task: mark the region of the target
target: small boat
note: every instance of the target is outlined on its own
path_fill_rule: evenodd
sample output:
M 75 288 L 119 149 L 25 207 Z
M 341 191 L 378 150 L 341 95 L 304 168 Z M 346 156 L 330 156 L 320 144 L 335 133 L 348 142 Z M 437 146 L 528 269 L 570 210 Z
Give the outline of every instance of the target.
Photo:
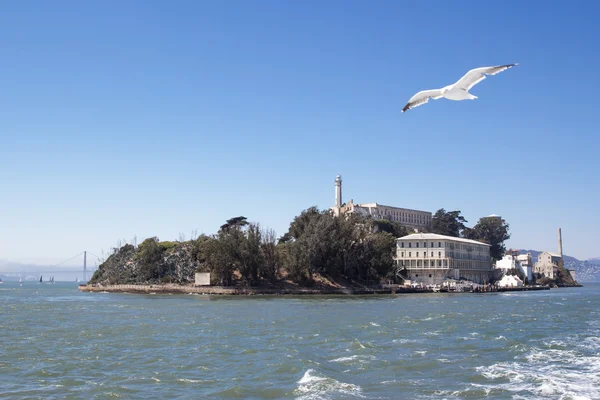
M 42 277 L 42 275 L 40 275 L 39 282 L 37 283 L 42 283 L 43 282 Z
M 79 278 L 77 277 L 75 281 L 77 284 L 79 282 Z
M 3 284 L 4 283 L 0 277 L 0 284 Z

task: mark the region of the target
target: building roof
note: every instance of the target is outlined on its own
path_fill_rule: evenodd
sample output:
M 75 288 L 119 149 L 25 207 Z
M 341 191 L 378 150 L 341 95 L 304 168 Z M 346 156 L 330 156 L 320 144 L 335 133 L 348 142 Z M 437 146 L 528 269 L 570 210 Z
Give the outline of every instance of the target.
M 545 252 L 551 255 L 553 257 L 561 258 L 561 255 L 557 253 L 549 252 Z
M 399 240 L 401 239 L 406 240 L 448 240 L 452 241 L 459 242 L 474 244 L 489 246 L 492 247 L 489 244 L 473 240 L 443 235 L 431 233 L 415 233 L 396 239 Z
M 418 210 L 401 207 L 391 206 L 381 204 L 377 203 L 360 203 L 362 204 L 357 204 L 357 206 L 369 208 L 384 207 L 394 209 L 402 210 L 406 211 L 424 213 L 431 214 L 431 212 L 429 211 Z

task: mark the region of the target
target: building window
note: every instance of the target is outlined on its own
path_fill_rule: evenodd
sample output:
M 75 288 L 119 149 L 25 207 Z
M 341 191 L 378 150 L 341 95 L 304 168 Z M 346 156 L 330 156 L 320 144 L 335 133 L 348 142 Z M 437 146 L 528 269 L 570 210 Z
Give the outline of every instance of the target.
M 407 247 L 411 248 L 412 247 L 412 243 L 410 241 L 408 244 L 409 246 Z
M 426 248 L 427 246 L 427 242 L 422 243 L 425 245 L 422 247 Z
M 431 246 L 433 249 L 434 245 L 434 242 L 431 242 Z
M 417 241 L 416 245 L 417 249 L 419 247 L 419 243 Z
M 438 247 L 441 247 L 441 242 L 438 242 Z
M 402 252 L 401 255 L 403 258 L 405 253 L 403 252 Z
M 431 276 L 433 275 L 429 274 L 429 278 L 433 277 Z
M 434 257 L 434 252 L 431 252 L 431 257 Z
M 401 242 L 401 248 L 404 248 L 404 242 Z
M 441 252 L 442 251 L 438 252 L 438 257 L 441 257 Z
M 411 252 L 408 252 L 408 256 L 411 257 Z
M 419 252 L 416 252 L 416 257 L 419 257 Z

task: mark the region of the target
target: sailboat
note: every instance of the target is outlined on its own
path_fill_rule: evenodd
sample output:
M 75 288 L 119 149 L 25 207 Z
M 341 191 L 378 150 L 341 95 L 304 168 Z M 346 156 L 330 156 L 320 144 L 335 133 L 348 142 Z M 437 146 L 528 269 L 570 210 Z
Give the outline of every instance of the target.
M 52 275 L 50 279 L 48 282 L 48 284 L 54 284 L 54 278 Z
M 75 282 L 78 283 L 79 282 L 79 278 L 77 276 Z
M 0 284 L 3 284 L 4 283 L 0 277 Z
M 40 275 L 39 282 L 37 283 L 42 283 L 43 282 L 42 277 L 42 275 Z
M 22 286 L 22 277 L 19 277 L 19 286 Z

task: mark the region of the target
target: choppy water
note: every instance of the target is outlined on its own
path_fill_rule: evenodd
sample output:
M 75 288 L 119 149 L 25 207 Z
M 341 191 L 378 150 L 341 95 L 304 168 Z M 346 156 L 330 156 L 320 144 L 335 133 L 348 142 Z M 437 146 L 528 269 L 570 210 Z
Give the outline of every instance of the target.
M 589 284 L 585 287 L 538 292 L 491 294 L 437 294 L 370 297 L 217 297 L 186 295 L 79 294 L 74 283 L 49 285 L 26 282 L 23 287 L 8 282 L 0 286 L 0 398 L 148 398 L 360 399 L 492 398 L 497 399 L 600 399 L 600 284 Z

